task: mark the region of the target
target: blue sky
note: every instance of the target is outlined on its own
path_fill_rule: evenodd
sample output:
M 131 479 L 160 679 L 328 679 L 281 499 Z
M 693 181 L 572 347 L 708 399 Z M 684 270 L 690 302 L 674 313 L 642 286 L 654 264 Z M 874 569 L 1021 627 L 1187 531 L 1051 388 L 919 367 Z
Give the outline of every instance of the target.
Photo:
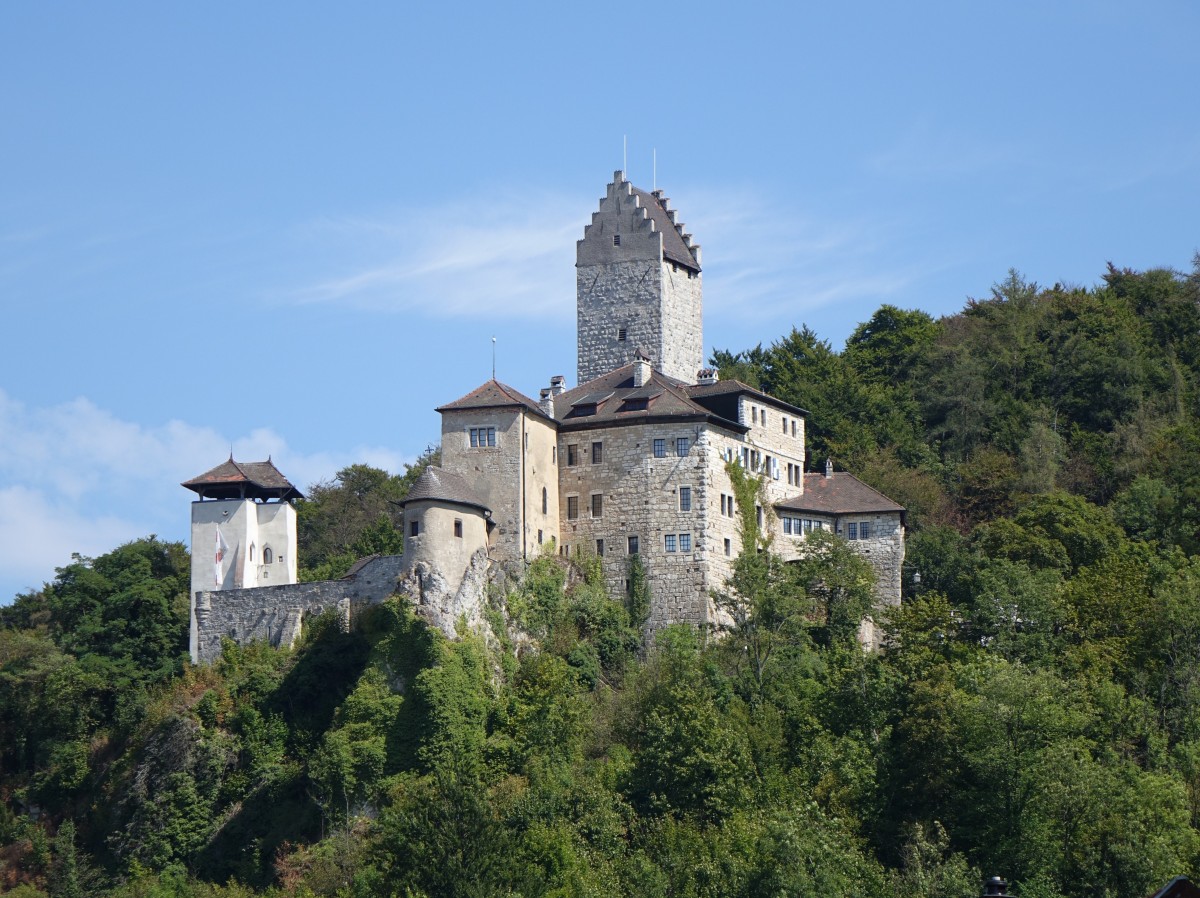
M 534 396 L 554 373 L 574 378 L 574 246 L 628 145 L 628 174 L 638 186 L 663 188 L 704 250 L 707 348 L 745 349 L 806 323 L 836 346 L 883 302 L 948 315 L 1016 268 L 1038 283 L 1096 284 L 1106 265 L 1188 269 L 1199 246 L 1200 120 L 1196 114 L 1200 7 L 1191 1 L 870 3 L 525 4 L 96 3 L 4 4 L 0 25 L 0 602 L 47 579 L 76 552 L 93 556 L 146 533 L 187 540 L 190 495 L 177 484 L 225 459 L 273 459 L 302 488 L 357 460 L 399 471 L 439 435 L 436 407 L 490 377 L 492 335 L 497 336 L 498 378 Z

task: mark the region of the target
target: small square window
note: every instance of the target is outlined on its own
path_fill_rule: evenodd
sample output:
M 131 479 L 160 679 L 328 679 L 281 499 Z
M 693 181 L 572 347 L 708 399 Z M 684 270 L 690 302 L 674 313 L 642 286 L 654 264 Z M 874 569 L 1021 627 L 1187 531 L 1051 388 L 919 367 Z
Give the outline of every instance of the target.
M 691 487 L 684 486 L 679 488 L 679 510 L 682 512 L 691 512 Z
M 578 448 L 577 444 L 567 444 L 567 466 L 576 466 L 578 463 Z
M 419 522 L 415 520 L 410 523 L 410 536 L 415 537 L 419 535 Z
M 627 540 L 628 548 L 628 554 L 633 555 L 639 554 L 639 537 L 636 535 L 630 535 Z
M 461 519 L 455 519 L 453 529 L 455 538 L 463 538 L 463 524 Z
M 679 534 L 679 546 L 681 552 L 690 552 L 692 549 L 692 538 L 690 533 Z
M 603 509 L 603 495 L 598 493 L 591 496 L 591 513 L 593 518 L 598 518 L 602 517 Z
M 682 457 L 686 456 L 688 454 L 689 446 L 689 441 L 687 437 L 680 437 L 676 439 L 676 452 L 677 456 Z
M 653 455 L 657 458 L 662 458 L 666 456 L 666 439 L 653 439 Z
M 567 499 L 567 516 L 569 520 L 577 519 L 579 515 L 579 496 L 569 496 Z
M 668 553 L 676 553 L 676 536 L 673 534 L 667 534 L 664 536 L 665 550 Z
M 603 442 L 593 442 L 591 448 L 591 464 L 600 464 L 603 459 Z

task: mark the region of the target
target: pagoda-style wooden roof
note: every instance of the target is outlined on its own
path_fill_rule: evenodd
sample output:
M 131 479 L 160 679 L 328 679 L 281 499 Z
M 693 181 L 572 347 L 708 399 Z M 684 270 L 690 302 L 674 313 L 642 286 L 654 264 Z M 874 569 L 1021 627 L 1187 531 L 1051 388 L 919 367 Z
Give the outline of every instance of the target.
M 273 499 L 284 501 L 303 497 L 302 493 L 291 484 L 269 459 L 262 462 L 236 462 L 231 456 L 226 462 L 182 484 L 186 488 L 196 492 L 201 499 Z

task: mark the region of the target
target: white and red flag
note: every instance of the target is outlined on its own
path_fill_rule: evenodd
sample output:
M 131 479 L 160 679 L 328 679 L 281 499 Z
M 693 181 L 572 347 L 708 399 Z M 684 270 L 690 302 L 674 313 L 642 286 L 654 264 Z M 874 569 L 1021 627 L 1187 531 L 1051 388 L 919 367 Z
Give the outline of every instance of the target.
M 223 536 L 218 526 L 215 532 L 214 577 L 215 581 L 215 587 L 219 589 L 223 584 L 222 564 L 225 554 L 229 548 L 223 537 Z

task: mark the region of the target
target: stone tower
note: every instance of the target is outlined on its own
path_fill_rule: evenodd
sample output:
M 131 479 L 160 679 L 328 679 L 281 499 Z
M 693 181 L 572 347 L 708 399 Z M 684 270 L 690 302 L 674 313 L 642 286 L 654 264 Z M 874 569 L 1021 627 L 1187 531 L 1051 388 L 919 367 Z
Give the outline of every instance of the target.
M 618 170 L 577 247 L 577 322 L 578 380 L 581 384 L 632 361 L 639 348 L 649 355 L 654 369 L 691 385 L 703 363 L 701 250 L 684 231 L 661 191 L 647 192 L 634 187 Z

